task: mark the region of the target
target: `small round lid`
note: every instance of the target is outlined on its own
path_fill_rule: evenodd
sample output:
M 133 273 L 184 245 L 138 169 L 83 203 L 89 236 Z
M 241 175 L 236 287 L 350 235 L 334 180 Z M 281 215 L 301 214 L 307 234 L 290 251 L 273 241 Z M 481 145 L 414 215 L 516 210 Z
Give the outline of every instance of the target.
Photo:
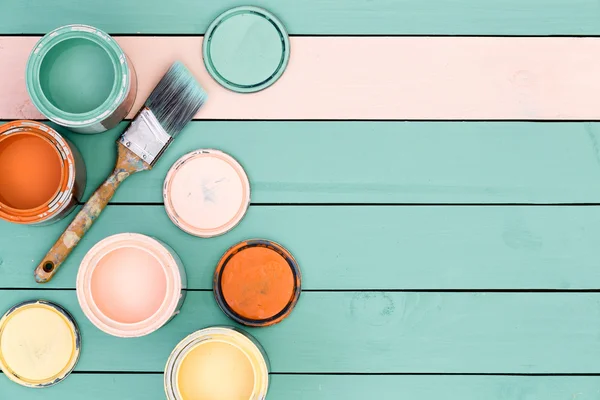
M 0 319 L 0 367 L 8 378 L 21 385 L 34 388 L 41 388 L 51 386 L 58 383 L 67 377 L 73 370 L 78 360 L 80 353 L 81 337 L 76 324 L 70 314 L 58 305 L 45 301 L 40 300 L 24 302 L 13 307 Z
M 163 194 L 166 211 L 171 220 L 180 228 L 186 232 L 195 236 L 208 238 L 226 233 L 238 224 L 244 216 L 250 203 L 250 185 L 249 180 L 243 168 L 234 158 L 223 152 L 211 149 L 201 149 L 182 156 L 171 168 L 165 179 Z
M 261 327 L 273 325 L 279 323 L 289 315 L 297 303 L 301 292 L 301 274 L 299 266 L 291 253 L 279 244 L 268 240 L 255 239 L 242 242 L 230 248 L 223 256 L 216 267 L 213 283 L 214 295 L 218 304 L 225 314 L 240 324 L 253 327 Z
M 250 6 L 242 6 L 227 11 L 220 15 L 209 27 L 204 38 L 203 47 L 203 57 L 207 70 L 219 84 L 232 91 L 245 93 L 259 91 L 268 87 L 277 81 L 286 68 L 290 54 L 290 45 L 287 33 L 282 23 L 271 13 L 263 9 Z

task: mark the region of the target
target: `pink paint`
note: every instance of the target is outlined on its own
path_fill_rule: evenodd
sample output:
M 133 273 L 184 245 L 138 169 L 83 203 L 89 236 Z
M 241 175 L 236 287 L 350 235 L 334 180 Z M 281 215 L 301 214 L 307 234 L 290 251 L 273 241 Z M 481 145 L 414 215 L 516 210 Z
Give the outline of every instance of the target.
M 142 322 L 157 313 L 165 299 L 167 285 L 165 272 L 159 261 L 150 251 L 135 247 L 122 247 L 107 254 L 100 259 L 91 276 L 91 292 L 94 303 L 103 314 L 116 322 L 130 324 Z
M 158 329 L 168 322 L 178 311 L 182 304 L 186 278 L 181 262 L 173 250 L 158 240 L 139 234 L 126 233 L 109 237 L 96 244 L 87 254 L 81 264 L 77 279 L 77 294 L 82 309 L 91 322 L 106 333 L 121 337 L 137 337 L 146 335 Z
M 218 150 L 203 149 L 184 155 L 174 164 L 166 176 L 163 193 L 166 211 L 172 221 L 183 230 L 193 235 L 201 237 L 212 237 L 226 233 L 238 224 L 245 214 L 250 202 L 250 186 L 248 178 L 242 166 L 232 157 Z
M 210 95 L 210 100 L 196 117 L 202 119 L 423 119 L 574 119 L 593 120 L 600 119 L 600 108 L 596 107 L 596 96 L 600 91 L 600 38 L 530 37 L 291 37 L 291 57 L 288 67 L 279 81 L 267 90 L 252 94 L 238 94 L 224 89 L 209 76 L 199 55 L 202 48 L 202 37 L 183 37 L 121 37 L 116 39 L 137 68 L 139 86 L 137 99 L 132 113 L 137 111 L 173 60 L 180 59 L 191 69 Z M 23 73 L 28 55 L 38 38 L 34 37 L 0 37 L 0 87 L 12 96 L 0 96 L 0 119 L 42 118 L 27 98 Z

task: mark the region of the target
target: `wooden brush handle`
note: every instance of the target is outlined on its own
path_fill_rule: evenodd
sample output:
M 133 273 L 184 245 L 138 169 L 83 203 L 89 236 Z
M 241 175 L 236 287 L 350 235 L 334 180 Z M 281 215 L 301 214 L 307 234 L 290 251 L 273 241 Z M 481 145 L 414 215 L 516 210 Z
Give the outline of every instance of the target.
M 118 151 L 118 157 L 114 171 L 102 185 L 98 188 L 50 250 L 34 271 L 35 280 L 39 283 L 45 283 L 50 281 L 59 268 L 102 212 L 114 195 L 116 190 L 125 179 L 136 172 L 151 169 L 149 165 L 120 143 L 117 143 Z

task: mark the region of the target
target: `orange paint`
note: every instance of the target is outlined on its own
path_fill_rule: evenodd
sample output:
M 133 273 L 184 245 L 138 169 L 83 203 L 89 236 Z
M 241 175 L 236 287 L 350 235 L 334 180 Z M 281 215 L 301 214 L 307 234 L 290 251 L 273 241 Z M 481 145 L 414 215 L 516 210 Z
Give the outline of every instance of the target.
M 284 309 L 292 297 L 294 290 L 294 280 L 292 272 L 285 259 L 273 250 L 260 247 L 244 249 L 232 257 L 224 271 L 221 282 L 224 298 L 233 310 L 245 318 L 254 319 L 263 319 L 272 317 Z
M 54 223 L 68 215 L 77 205 L 85 189 L 86 173 L 84 162 L 76 148 L 51 127 L 35 121 L 19 120 L 0 125 L 0 219 L 19 224 L 42 225 Z
M 49 202 L 55 197 L 61 186 L 63 163 L 55 145 L 48 140 L 33 133 L 24 131 L 0 138 L 0 202 L 6 206 L 19 210 L 26 210 L 38 208 Z
M 295 261 L 289 252 L 279 245 L 272 242 L 260 240 L 241 242 L 228 251 L 223 257 L 215 273 L 215 295 L 219 304 L 229 316 L 241 323 L 252 326 L 264 326 L 271 325 L 280 321 L 288 315 L 294 307 L 300 293 L 300 271 Z

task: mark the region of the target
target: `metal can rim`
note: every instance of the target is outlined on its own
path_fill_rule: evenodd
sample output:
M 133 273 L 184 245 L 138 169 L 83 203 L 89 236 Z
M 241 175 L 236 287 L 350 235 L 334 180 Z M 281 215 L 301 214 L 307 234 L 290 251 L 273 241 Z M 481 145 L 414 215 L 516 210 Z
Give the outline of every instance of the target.
M 56 385 L 68 377 L 75 368 L 79 360 L 81 351 L 81 334 L 78 325 L 70 313 L 60 305 L 46 300 L 31 300 L 19 303 L 10 308 L 0 319 L 0 336 L 5 325 L 15 313 L 24 308 L 31 307 L 36 305 L 49 308 L 60 315 L 70 327 L 74 336 L 74 349 L 68 364 L 57 374 L 46 381 L 40 382 L 31 382 L 13 373 L 11 369 L 5 364 L 4 359 L 0 353 L 0 368 L 10 380 L 20 385 L 31 388 L 44 388 Z
M 79 303 L 86 317 L 99 329 L 106 333 L 116 337 L 129 338 L 145 336 L 159 329 L 171 320 L 178 310 L 186 285 L 186 278 L 184 266 L 175 251 L 155 238 L 137 233 L 122 233 L 107 237 L 94 245 L 84 257 L 80 265 L 76 281 L 76 290 Z M 113 320 L 105 315 L 98 307 L 93 300 L 91 286 L 91 278 L 95 268 L 100 260 L 107 254 L 127 244 L 132 245 L 148 252 L 157 259 L 164 271 L 167 281 L 167 292 L 160 308 L 151 316 L 145 320 L 134 323 L 124 323 Z
M 231 319 L 240 324 L 250 327 L 265 327 L 274 325 L 279 323 L 289 316 L 296 306 L 301 295 L 302 277 L 301 271 L 298 263 L 290 251 L 280 244 L 276 242 L 266 239 L 248 239 L 231 246 L 223 255 L 216 266 L 213 281 L 213 293 L 216 301 L 221 310 Z M 268 318 L 258 320 L 247 318 L 239 314 L 229 306 L 224 296 L 221 284 L 221 278 L 228 261 L 236 254 L 241 251 L 251 247 L 264 247 L 272 250 L 276 252 L 286 260 L 292 272 L 294 280 L 293 294 L 286 306 L 278 313 Z
M 205 341 L 212 340 L 215 336 L 219 336 L 221 341 L 225 338 L 229 339 L 245 345 L 245 349 L 240 349 L 248 356 L 247 351 L 253 351 L 252 357 L 256 362 L 252 364 L 256 376 L 254 390 L 252 396 L 247 400 L 264 400 L 267 394 L 269 385 L 269 379 L 270 363 L 267 355 L 264 349 L 257 339 L 248 333 L 235 327 L 227 326 L 215 326 L 202 329 L 189 335 L 179 342 L 170 355 L 165 366 L 164 379 L 164 386 L 166 395 L 168 400 L 183 400 L 177 388 L 177 375 L 178 369 L 186 355 L 197 345 Z
M 165 178 L 163 186 L 163 197 L 165 209 L 169 217 L 174 224 L 185 232 L 191 235 L 203 238 L 209 238 L 222 235 L 230 231 L 238 225 L 247 213 L 251 200 L 251 188 L 248 176 L 242 165 L 232 156 L 220 150 L 214 149 L 199 149 L 188 153 L 179 158 L 172 166 L 169 170 Z M 236 214 L 226 223 L 221 226 L 215 228 L 205 229 L 193 226 L 180 217 L 174 207 L 171 194 L 171 185 L 179 169 L 188 162 L 204 155 L 210 155 L 218 158 L 224 161 L 232 167 L 236 172 L 242 184 L 244 192 L 242 198 L 242 203 Z
M 204 37 L 202 54 L 204 63 L 211 77 L 226 89 L 240 93 L 249 93 L 261 91 L 271 86 L 278 81 L 285 71 L 289 62 L 291 49 L 288 33 L 284 25 L 274 14 L 263 8 L 254 6 L 239 6 L 228 10 L 219 15 L 208 27 Z M 212 38 L 215 32 L 221 24 L 227 20 L 241 14 L 250 14 L 259 16 L 270 22 L 277 32 L 280 38 L 282 46 L 282 54 L 279 64 L 274 72 L 266 80 L 249 85 L 242 85 L 232 82 L 220 74 L 212 59 L 210 46 L 212 42 Z
M 72 24 L 57 28 L 41 38 L 31 52 L 26 67 L 26 84 L 29 95 L 37 109 L 50 120 L 60 125 L 70 128 L 84 128 L 92 126 L 110 117 L 125 100 L 130 90 L 132 75 L 128 60 L 123 50 L 113 38 L 102 30 L 88 25 L 78 24 Z M 42 91 L 39 74 L 44 58 L 52 48 L 62 41 L 74 38 L 79 38 L 92 41 L 100 46 L 107 53 L 115 70 L 115 80 L 108 98 L 99 106 L 95 109 L 81 114 L 67 112 L 59 109 L 48 100 Z
M 0 141 L 13 134 L 33 134 L 45 140 L 54 145 L 62 160 L 62 169 L 60 186 L 52 198 L 48 200 L 43 204 L 32 209 L 24 210 L 16 209 L 0 202 L 0 219 L 19 224 L 40 224 L 49 221 L 64 210 L 72 200 L 75 195 L 77 168 L 74 152 L 77 151 L 74 145 L 61 136 L 57 131 L 46 125 L 39 122 L 27 120 L 16 120 L 0 126 Z

